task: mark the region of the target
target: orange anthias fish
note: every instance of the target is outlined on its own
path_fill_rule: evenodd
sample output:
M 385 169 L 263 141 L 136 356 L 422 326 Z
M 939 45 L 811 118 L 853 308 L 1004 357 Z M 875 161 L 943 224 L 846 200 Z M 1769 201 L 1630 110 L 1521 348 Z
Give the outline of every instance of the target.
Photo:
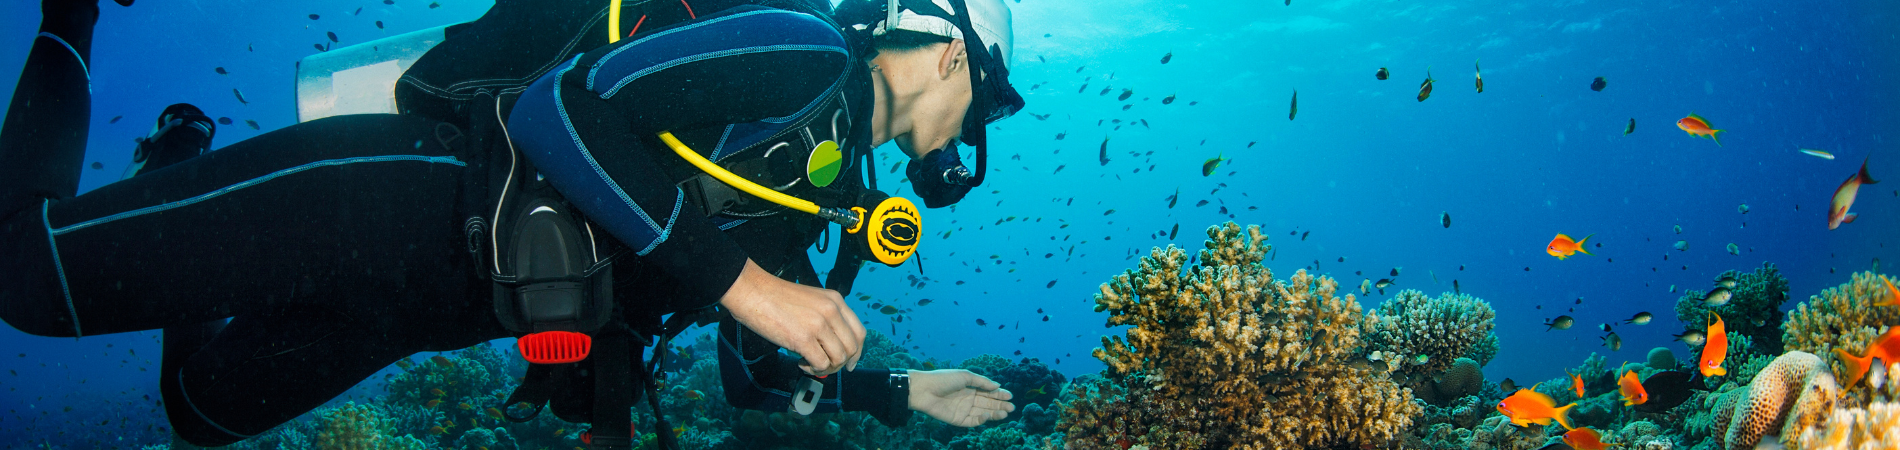
M 1585 397 L 1586 390 L 1583 382 L 1579 376 L 1574 374 L 1569 373 L 1566 368 L 1565 373 L 1572 379 L 1573 389 L 1578 397 L 1581 398 Z
M 1624 400 L 1624 405 L 1629 406 L 1638 405 L 1646 403 L 1648 399 L 1648 394 L 1634 371 L 1626 371 L 1624 375 L 1619 379 L 1619 391 Z
M 1524 427 L 1532 423 L 1547 425 L 1553 420 L 1566 429 L 1573 429 L 1568 423 L 1567 412 L 1576 406 L 1574 402 L 1562 407 L 1556 407 L 1553 400 L 1547 395 L 1535 391 L 1531 389 L 1520 389 L 1515 393 L 1499 402 L 1495 409 L 1512 420 L 1513 425 Z
M 1900 360 L 1900 334 L 1900 326 L 1894 326 L 1887 329 L 1885 333 L 1868 346 L 1864 355 L 1856 356 L 1844 349 L 1837 347 L 1833 349 L 1848 368 L 1849 375 L 1846 386 L 1852 389 L 1865 375 L 1872 366 L 1874 359 L 1878 358 L 1882 364 L 1890 364 Z
M 1879 300 L 1874 303 L 1874 306 L 1900 306 L 1900 288 L 1896 288 L 1896 286 L 1891 279 L 1883 278 L 1888 294 L 1884 300 Z
M 1861 185 L 1879 183 L 1869 175 L 1866 167 L 1868 162 L 1864 159 L 1863 164 L 1857 174 L 1851 176 L 1838 187 L 1834 194 L 1828 214 L 1828 225 L 1830 230 L 1838 228 L 1841 224 L 1853 222 L 1858 215 L 1847 211 L 1854 202 Z
M 1605 450 L 1609 445 L 1601 441 L 1601 435 L 1594 430 L 1587 427 L 1573 429 L 1565 433 L 1563 439 L 1564 443 L 1578 450 Z
M 1564 234 L 1558 234 L 1547 246 L 1547 253 L 1562 260 L 1576 253 L 1580 252 L 1587 255 L 1592 255 L 1584 247 L 1585 242 L 1595 234 L 1587 235 L 1583 240 L 1575 240 Z
M 1725 324 L 1718 314 L 1711 312 L 1715 320 L 1707 327 L 1706 340 L 1698 366 L 1701 374 L 1705 376 L 1719 376 L 1726 375 L 1727 371 L 1721 365 L 1725 358 L 1728 347 L 1725 332 Z
M 1678 120 L 1677 123 L 1678 127 L 1689 134 L 1697 136 L 1708 136 L 1720 146 L 1719 137 L 1719 133 L 1726 130 L 1713 129 L 1712 125 L 1705 119 L 1696 114 L 1692 113 L 1686 117 Z

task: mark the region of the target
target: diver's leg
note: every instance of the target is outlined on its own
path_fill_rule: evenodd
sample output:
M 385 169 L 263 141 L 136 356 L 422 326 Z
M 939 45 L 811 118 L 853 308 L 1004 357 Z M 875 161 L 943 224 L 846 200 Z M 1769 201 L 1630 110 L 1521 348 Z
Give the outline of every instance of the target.
M 383 322 L 319 307 L 302 307 L 272 313 L 236 317 L 205 348 L 182 357 L 184 364 L 162 370 L 160 384 L 168 418 L 177 436 L 198 446 L 223 446 L 257 435 L 322 405 L 399 358 L 424 350 L 409 335 Z
M 100 12 L 94 1 L 47 0 L 42 6 L 43 18 L 18 82 L 4 121 L 0 126 L 0 217 L 16 214 L 36 204 L 43 198 L 68 198 L 75 195 L 83 162 L 90 117 L 89 55 L 93 28 Z
M 242 315 L 298 303 L 357 303 L 404 292 L 403 301 L 462 305 L 466 300 L 473 263 L 445 264 L 455 256 L 468 259 L 462 213 L 456 212 L 464 169 L 458 151 L 443 143 L 438 122 L 396 115 L 357 115 L 326 119 L 281 129 L 177 164 L 169 168 L 110 184 L 69 200 L 44 200 L 0 224 L 0 317 L 27 333 L 49 336 L 78 336 L 154 329 Z
M 93 27 L 100 12 L 93 1 L 48 1 L 42 6 L 43 18 L 0 130 L 0 221 L 0 232 L 10 240 L 0 241 L 0 261 L 22 258 L 22 253 L 42 253 L 46 243 L 12 240 L 17 228 L 31 226 L 30 221 L 12 219 L 35 215 L 43 199 L 71 198 L 76 193 L 86 145 L 90 110 L 90 89 L 87 71 Z M 29 317 L 37 323 L 56 325 L 54 318 L 67 312 L 63 304 L 43 301 L 20 301 L 8 287 L 0 287 L 0 318 Z M 45 280 L 38 280 L 35 287 L 43 290 L 54 286 Z

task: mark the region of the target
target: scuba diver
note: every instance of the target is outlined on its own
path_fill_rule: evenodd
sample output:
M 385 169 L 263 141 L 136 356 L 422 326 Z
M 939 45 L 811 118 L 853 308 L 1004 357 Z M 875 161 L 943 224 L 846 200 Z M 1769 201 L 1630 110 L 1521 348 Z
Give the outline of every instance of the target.
M 669 337 L 691 324 L 718 323 L 718 356 L 728 403 L 741 408 L 801 412 L 863 411 L 895 427 L 916 411 L 964 428 L 1004 419 L 1012 394 L 990 379 L 960 370 L 883 370 L 856 367 L 865 328 L 842 298 L 866 260 L 897 267 L 909 260 L 922 233 L 919 207 L 876 189 L 870 150 L 891 141 L 910 157 L 907 175 L 926 208 L 952 205 L 985 179 L 986 126 L 1020 110 L 1024 101 L 1007 82 L 1011 21 L 1002 0 L 805 1 L 545 2 L 501 0 L 477 21 L 445 27 L 442 40 L 402 73 L 393 97 L 399 114 L 354 114 L 317 118 L 176 162 L 153 159 L 133 177 L 76 195 L 90 115 L 89 53 L 98 7 L 94 1 L 44 0 L 42 22 L 0 132 L 0 317 L 27 334 L 66 337 L 165 329 L 161 390 L 173 432 L 186 444 L 219 447 L 259 434 L 315 408 L 401 358 L 512 337 L 529 367 L 526 379 L 504 403 L 509 420 L 526 421 L 546 408 L 566 421 L 590 423 L 595 448 L 631 448 L 631 406 L 641 397 L 657 411 L 655 367 Z M 821 280 L 806 251 L 837 251 L 832 269 Z M 975 170 L 961 164 L 958 141 L 976 147 Z M 200 122 L 183 118 L 165 136 Z

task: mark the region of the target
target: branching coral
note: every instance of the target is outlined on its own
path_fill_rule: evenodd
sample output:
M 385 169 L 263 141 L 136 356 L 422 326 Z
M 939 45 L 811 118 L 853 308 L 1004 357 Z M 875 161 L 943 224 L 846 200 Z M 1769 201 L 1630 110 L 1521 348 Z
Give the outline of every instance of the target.
M 1093 355 L 1107 363 L 1112 381 L 1126 386 L 1125 401 L 1139 401 L 1140 407 L 1121 409 L 1112 402 L 1071 402 L 1063 419 L 1115 420 L 1152 425 L 1110 439 L 1125 439 L 1154 448 L 1306 448 L 1345 444 L 1360 446 L 1386 445 L 1407 428 L 1419 409 L 1408 390 L 1400 388 L 1380 371 L 1347 363 L 1359 351 L 1361 320 L 1377 320 L 1375 316 L 1362 316 L 1354 297 L 1336 298 L 1337 283 L 1329 277 L 1314 277 L 1302 271 L 1281 282 L 1262 263 L 1270 248 L 1256 225 L 1244 230 L 1232 222 L 1211 228 L 1197 267 L 1184 267 L 1189 257 L 1181 248 L 1154 249 L 1136 269 L 1117 276 L 1095 296 L 1098 310 L 1110 312 L 1109 326 L 1128 325 L 1127 337 L 1106 338 Z M 1101 448 L 1119 444 L 1079 422 L 1069 422 L 1069 444 L 1079 448 Z M 1113 408 L 1114 418 L 1085 408 Z
M 1704 329 L 1711 310 L 1724 318 L 1727 330 L 1749 336 L 1756 340 L 1760 351 L 1773 355 L 1783 351 L 1782 337 L 1778 325 L 1783 321 L 1784 313 L 1780 305 L 1789 299 L 1788 282 L 1773 264 L 1765 264 L 1751 273 L 1743 273 L 1731 270 L 1718 275 L 1711 289 L 1722 287 L 1725 279 L 1734 279 L 1733 287 L 1728 288 L 1732 296 L 1726 304 L 1714 307 L 1707 306 L 1704 299 L 1706 291 L 1688 290 L 1678 300 L 1675 307 L 1677 318 L 1687 329 L 1698 330 Z
M 1400 369 L 1401 375 L 1433 377 L 1451 367 L 1456 359 L 1467 356 L 1493 336 L 1495 312 L 1487 302 L 1465 294 L 1444 293 L 1435 299 L 1415 290 L 1405 290 L 1382 303 L 1378 309 L 1369 313 L 1371 320 L 1365 321 L 1364 334 L 1367 348 L 1374 351 L 1386 351 L 1401 354 L 1409 362 Z M 1411 358 L 1424 357 L 1422 365 Z
M 1886 295 L 1886 282 L 1899 280 L 1870 272 L 1860 272 L 1852 275 L 1850 282 L 1824 291 L 1796 307 L 1786 320 L 1784 338 L 1788 349 L 1808 352 L 1822 357 L 1829 362 L 1834 374 L 1841 379 L 1847 379 L 1846 366 L 1839 361 L 1833 349 L 1842 348 L 1858 354 L 1875 341 L 1886 326 L 1900 325 L 1900 307 L 1873 305 Z

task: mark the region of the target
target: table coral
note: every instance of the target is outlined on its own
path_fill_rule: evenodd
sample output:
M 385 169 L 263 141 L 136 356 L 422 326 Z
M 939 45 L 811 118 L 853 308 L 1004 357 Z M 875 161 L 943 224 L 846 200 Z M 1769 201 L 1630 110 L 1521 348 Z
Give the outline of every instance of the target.
M 1885 281 L 1896 281 L 1891 277 L 1870 272 L 1860 272 L 1852 275 L 1850 282 L 1828 289 L 1797 306 L 1784 325 L 1784 340 L 1789 350 L 1796 350 L 1820 355 L 1827 360 L 1835 376 L 1847 379 L 1847 367 L 1839 361 L 1833 349 L 1842 348 L 1859 354 L 1880 335 L 1885 326 L 1900 325 L 1900 307 L 1872 305 L 1885 295 Z
M 1123 421 L 1156 424 L 1124 435 L 1128 442 L 1108 441 L 1075 422 L 1063 427 L 1076 448 L 1108 448 L 1108 444 L 1147 445 L 1153 448 L 1311 448 L 1344 444 L 1363 447 L 1387 445 L 1409 427 L 1418 409 L 1409 390 L 1401 388 L 1379 371 L 1348 363 L 1359 351 L 1361 322 L 1378 316 L 1363 316 L 1354 297 L 1337 298 L 1337 281 L 1299 271 L 1287 280 L 1277 280 L 1262 263 L 1270 249 L 1257 225 L 1244 229 L 1231 222 L 1207 229 L 1210 239 L 1198 254 L 1199 265 L 1187 268 L 1188 254 L 1178 247 L 1156 248 L 1137 267 L 1102 285 L 1095 299 L 1098 311 L 1109 311 L 1108 326 L 1130 325 L 1125 337 L 1105 337 L 1094 355 L 1106 363 L 1111 381 L 1128 386 L 1126 398 L 1140 407 L 1120 408 L 1111 402 L 1081 402 L 1068 404 L 1064 419 L 1086 422 Z M 1185 444 L 1175 433 L 1206 439 L 1202 445 Z M 1114 416 L 1082 409 L 1115 407 Z M 1188 418 L 1156 417 L 1178 413 Z
M 1487 302 L 1463 293 L 1444 293 L 1434 299 L 1417 290 L 1405 290 L 1382 303 L 1377 310 L 1368 313 L 1372 318 L 1366 321 L 1364 333 L 1367 348 L 1376 351 L 1391 351 L 1410 359 L 1422 355 L 1426 357 L 1424 364 L 1406 364 L 1400 370 L 1401 375 L 1417 378 L 1433 377 L 1450 368 L 1457 359 L 1469 355 L 1493 335 L 1495 312 Z
M 1779 428 L 1784 438 L 1792 439 L 1805 429 L 1824 418 L 1840 391 L 1831 373 L 1819 357 L 1805 352 L 1791 351 L 1777 358 L 1755 376 L 1746 389 L 1739 389 L 1725 394 L 1717 406 L 1712 432 L 1718 446 L 1731 450 L 1751 449 L 1771 430 Z

